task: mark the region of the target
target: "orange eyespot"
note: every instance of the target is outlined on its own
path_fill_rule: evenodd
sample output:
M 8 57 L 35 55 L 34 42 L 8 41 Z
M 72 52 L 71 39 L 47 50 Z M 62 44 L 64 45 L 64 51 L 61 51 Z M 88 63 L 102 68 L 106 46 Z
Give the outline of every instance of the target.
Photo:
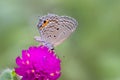
M 45 20 L 40 28 L 40 30 L 46 26 L 49 22 L 49 20 Z

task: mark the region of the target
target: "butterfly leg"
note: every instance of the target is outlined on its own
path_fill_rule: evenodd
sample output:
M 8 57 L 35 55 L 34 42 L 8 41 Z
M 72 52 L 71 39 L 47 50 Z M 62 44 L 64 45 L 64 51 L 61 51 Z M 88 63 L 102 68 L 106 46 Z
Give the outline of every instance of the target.
M 49 43 L 45 43 L 45 47 L 46 45 L 50 50 L 54 50 L 54 46 L 53 45 Z
M 40 36 L 35 36 L 34 38 L 37 42 L 41 42 L 44 43 L 44 42 Z
M 37 42 L 41 42 L 44 46 L 48 47 L 50 50 L 54 50 L 54 49 L 53 45 L 47 42 L 46 42 L 43 40 L 42 39 L 40 36 L 35 36 L 34 38 Z

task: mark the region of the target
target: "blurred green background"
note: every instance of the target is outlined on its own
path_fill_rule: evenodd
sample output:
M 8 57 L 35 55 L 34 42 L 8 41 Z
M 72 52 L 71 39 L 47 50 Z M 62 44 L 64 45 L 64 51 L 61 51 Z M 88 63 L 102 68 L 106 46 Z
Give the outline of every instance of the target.
M 56 47 L 56 52 L 58 56 L 62 59 L 62 74 L 60 79 L 58 80 L 120 80 L 120 0 L 0 0 L 0 70 L 2 70 L 8 68 L 12 68 L 17 65 L 15 63 L 15 58 L 20 55 L 21 55 L 21 50 L 24 49 L 28 49 L 29 46 L 34 45 L 38 45 L 38 43 L 34 41 L 33 37 L 40 34 L 39 33 L 37 29 L 36 25 L 38 21 L 38 16 L 46 15 L 46 14 L 50 13 L 54 13 L 54 14 L 71 16 L 77 20 L 79 25 L 78 25 L 77 29 L 65 42 L 60 45 Z

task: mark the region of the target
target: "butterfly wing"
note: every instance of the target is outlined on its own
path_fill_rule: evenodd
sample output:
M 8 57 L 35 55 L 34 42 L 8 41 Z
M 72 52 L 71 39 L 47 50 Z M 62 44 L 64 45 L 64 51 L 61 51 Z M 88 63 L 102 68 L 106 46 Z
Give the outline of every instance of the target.
M 60 17 L 56 15 L 52 14 L 48 14 L 48 15 L 42 17 L 42 20 L 47 20 L 45 19 L 49 20 L 49 22 L 41 31 L 40 29 L 40 34 L 42 39 L 45 43 L 49 43 L 53 45 L 53 43 L 56 39 L 57 37 L 60 33 L 59 34 L 59 29 L 58 25 L 61 25 L 59 23 L 59 19 Z
M 50 20 L 48 21 L 50 21 L 49 24 L 45 25 L 47 26 L 45 27 L 40 31 L 41 37 L 43 40 L 44 41 L 47 43 L 49 43 L 53 45 L 54 46 L 56 46 L 60 44 L 61 43 L 70 36 L 73 31 L 74 33 L 75 28 L 76 30 L 77 25 L 77 21 L 75 19 L 65 16 L 59 16 L 55 15 L 51 14 L 53 15 L 48 15 L 43 18 Z
M 52 43 L 55 45 L 53 46 L 56 46 L 60 44 L 71 35 L 72 32 L 74 32 L 77 26 L 77 21 L 75 19 L 65 16 L 61 16 L 59 22 L 60 25 L 58 27 L 60 28 L 58 32 L 59 33 L 55 35 L 57 35 L 56 41 L 55 39 Z

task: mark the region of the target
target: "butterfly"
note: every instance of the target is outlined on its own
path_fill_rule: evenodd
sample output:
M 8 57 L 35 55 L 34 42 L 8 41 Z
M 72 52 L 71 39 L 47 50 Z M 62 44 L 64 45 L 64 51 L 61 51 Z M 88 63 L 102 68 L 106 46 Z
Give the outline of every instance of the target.
M 55 14 L 50 14 L 43 16 L 39 18 L 39 21 L 37 25 L 38 31 L 39 29 L 40 36 L 35 36 L 35 40 L 42 43 L 42 44 L 52 50 L 54 50 L 54 47 L 60 44 L 72 34 L 70 33 L 73 33 L 75 31 L 78 24 L 76 20 L 73 18 L 66 16 L 59 16 Z

